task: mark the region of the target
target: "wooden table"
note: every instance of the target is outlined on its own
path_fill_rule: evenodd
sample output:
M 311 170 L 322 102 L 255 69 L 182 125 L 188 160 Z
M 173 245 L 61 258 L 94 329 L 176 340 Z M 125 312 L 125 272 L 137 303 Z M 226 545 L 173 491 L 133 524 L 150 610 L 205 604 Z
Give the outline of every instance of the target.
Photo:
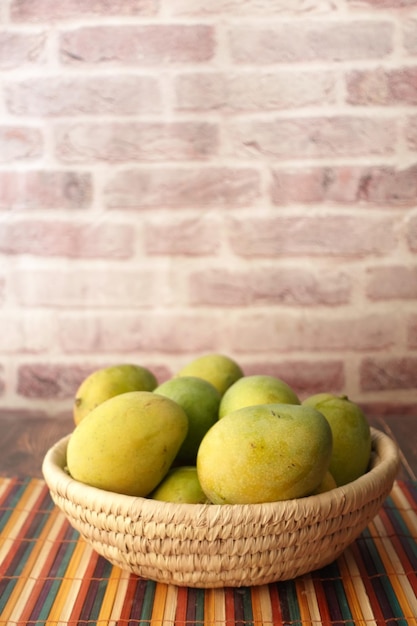
M 53 504 L 41 474 L 41 463 L 46 450 L 73 429 L 72 421 L 41 418 L 19 419 L 3 418 L 0 423 L 0 626 L 60 625 L 77 626 L 97 625 L 132 626 L 322 626 L 417 626 L 417 417 L 397 416 L 370 420 L 372 425 L 389 434 L 398 444 L 402 463 L 394 489 L 379 513 L 360 537 L 331 565 L 293 580 L 256 587 L 214 589 L 208 590 L 176 587 L 142 579 L 111 565 L 82 540 L 63 515 Z
M 12 476 L 19 475 L 37 477 L 41 477 L 41 466 L 43 457 L 47 449 L 60 438 L 70 433 L 73 428 L 73 423 L 71 419 L 50 419 L 40 418 L 12 419 L 14 418 L 0 419 L 0 476 Z M 401 452 L 402 464 L 400 478 L 417 480 L 417 406 L 416 409 L 416 416 L 386 416 L 379 418 L 370 418 L 372 425 L 389 434 L 398 444 Z

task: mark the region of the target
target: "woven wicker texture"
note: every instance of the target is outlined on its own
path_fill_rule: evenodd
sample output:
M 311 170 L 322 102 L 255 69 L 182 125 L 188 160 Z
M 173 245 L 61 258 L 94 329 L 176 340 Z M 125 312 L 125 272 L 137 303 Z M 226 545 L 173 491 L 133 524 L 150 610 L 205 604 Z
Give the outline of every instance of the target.
M 257 585 L 293 578 L 333 562 L 362 531 L 376 514 L 392 488 L 399 464 L 398 451 L 393 441 L 379 430 L 372 429 L 373 452 L 370 470 L 356 481 L 326 493 L 290 501 L 251 505 L 191 505 L 166 503 L 101 491 L 73 480 L 65 470 L 66 449 L 69 437 L 64 438 L 49 450 L 44 459 L 43 474 L 54 502 L 65 514 L 72 525 L 95 550 L 115 565 L 148 579 L 183 586 L 208 588 L 212 587 Z

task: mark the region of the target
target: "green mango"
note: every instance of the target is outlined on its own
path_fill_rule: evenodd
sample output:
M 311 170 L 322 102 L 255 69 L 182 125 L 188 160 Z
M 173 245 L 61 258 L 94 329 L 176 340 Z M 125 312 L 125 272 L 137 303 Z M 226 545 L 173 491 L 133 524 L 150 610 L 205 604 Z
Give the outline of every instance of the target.
M 154 392 L 169 398 L 178 403 L 186 411 L 189 421 L 189 426 L 187 436 L 180 449 L 175 461 L 175 465 L 195 465 L 198 449 L 201 441 L 206 432 L 218 420 L 218 410 L 221 396 L 218 390 L 209 382 L 200 378 L 188 376 L 182 376 L 169 379 L 157 387 Z

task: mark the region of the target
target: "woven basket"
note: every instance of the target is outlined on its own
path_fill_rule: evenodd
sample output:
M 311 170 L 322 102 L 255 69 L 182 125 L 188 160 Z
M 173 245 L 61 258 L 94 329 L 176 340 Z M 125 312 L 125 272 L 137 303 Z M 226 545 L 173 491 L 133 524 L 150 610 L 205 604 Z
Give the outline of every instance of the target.
M 250 505 L 173 504 L 107 492 L 76 482 L 65 472 L 67 437 L 61 440 L 48 451 L 43 462 L 43 474 L 54 501 L 67 517 L 70 523 L 95 550 L 113 564 L 148 579 L 181 586 L 210 588 L 228 586 L 238 587 L 265 584 L 280 580 L 290 579 L 324 566 L 335 560 L 362 531 L 376 514 L 392 488 L 399 462 L 397 447 L 389 437 L 376 429 L 372 429 L 373 453 L 369 471 L 354 482 L 326 493 L 288 501 Z

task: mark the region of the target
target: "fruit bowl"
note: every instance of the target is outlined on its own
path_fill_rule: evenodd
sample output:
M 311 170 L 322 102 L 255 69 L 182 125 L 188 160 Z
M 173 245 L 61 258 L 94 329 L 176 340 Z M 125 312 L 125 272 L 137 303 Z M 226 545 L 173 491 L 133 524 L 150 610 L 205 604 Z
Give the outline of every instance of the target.
M 368 472 L 353 482 L 321 494 L 292 500 L 251 505 L 175 504 L 108 492 L 74 481 L 66 471 L 66 450 L 69 436 L 57 442 L 45 455 L 42 470 L 53 500 L 66 516 L 71 524 L 92 547 L 114 565 L 145 578 L 163 583 L 202 588 L 253 586 L 294 578 L 322 567 L 335 560 L 360 534 L 376 514 L 391 490 L 398 470 L 399 458 L 396 444 L 385 434 L 372 427 L 372 457 Z

